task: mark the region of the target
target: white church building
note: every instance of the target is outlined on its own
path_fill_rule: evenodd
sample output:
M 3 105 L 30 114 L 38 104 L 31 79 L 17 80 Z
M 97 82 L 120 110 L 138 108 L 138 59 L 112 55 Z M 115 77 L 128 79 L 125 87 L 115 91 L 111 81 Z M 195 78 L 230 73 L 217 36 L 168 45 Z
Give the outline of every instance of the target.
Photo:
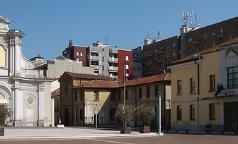
M 35 65 L 29 60 L 24 57 L 22 53 L 22 38 L 24 37 L 24 33 L 22 31 L 14 29 L 9 29 L 10 21 L 4 17 L 0 15 L 0 104 L 6 104 L 10 112 L 10 116 L 5 121 L 6 125 L 19 127 L 23 126 L 49 126 L 54 125 L 54 104 L 51 98 L 51 80 L 45 78 L 42 70 L 35 70 Z

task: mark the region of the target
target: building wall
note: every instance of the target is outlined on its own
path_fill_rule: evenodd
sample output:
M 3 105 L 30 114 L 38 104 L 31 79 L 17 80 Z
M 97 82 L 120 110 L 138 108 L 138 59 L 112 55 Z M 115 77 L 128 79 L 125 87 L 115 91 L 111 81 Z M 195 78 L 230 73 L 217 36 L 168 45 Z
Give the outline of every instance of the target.
M 55 61 L 48 62 L 48 64 L 47 77 L 54 78 L 58 78 L 62 75 L 63 75 L 64 72 L 70 72 L 81 73 L 90 74 L 94 74 L 94 72 L 92 68 L 83 66 L 82 63 L 73 61 L 61 60 L 53 60 Z
M 171 98 L 171 94 L 170 92 L 171 88 L 170 84 L 166 82 L 164 83 L 156 82 L 158 83 L 154 83 L 139 85 L 126 87 L 126 90 L 128 95 L 128 99 L 125 99 L 126 103 L 126 105 L 128 104 L 130 105 L 137 106 L 141 104 L 149 106 L 155 109 L 155 111 L 158 103 L 158 93 L 160 93 L 162 97 L 162 105 L 161 103 L 162 109 L 162 129 L 168 129 L 170 126 L 170 115 L 171 103 L 170 105 Z M 119 96 L 117 100 L 118 102 L 118 104 L 123 104 L 124 100 L 124 97 L 123 88 L 121 88 L 118 93 L 119 93 Z M 156 116 L 152 121 L 151 125 L 153 129 L 156 129 L 157 128 L 156 124 Z M 147 87 L 149 87 L 150 95 L 151 96 L 147 97 Z M 139 88 L 141 88 L 142 92 L 141 99 L 139 96 Z M 157 93 L 155 93 L 155 86 L 159 87 Z M 139 124 L 137 120 L 136 124 Z
M 207 124 L 212 124 L 218 127 L 222 126 L 221 125 L 221 103 L 219 99 L 214 98 L 215 91 L 209 92 L 209 75 L 215 74 L 215 79 L 216 85 L 220 83 L 221 79 L 220 66 L 220 52 L 215 52 L 213 53 L 203 55 L 203 57 L 200 62 L 198 60 L 200 70 L 199 72 L 200 77 L 199 79 L 200 83 L 199 85 L 200 89 L 198 94 L 198 75 L 197 66 L 194 61 L 193 61 L 172 67 L 171 73 L 172 95 L 172 115 L 171 122 L 172 128 L 177 129 L 183 129 L 198 130 L 205 129 Z M 209 103 L 215 103 L 215 116 L 216 120 L 209 120 Z M 193 94 L 190 93 L 190 78 L 195 78 L 195 93 Z M 182 80 L 182 95 L 177 95 L 177 80 Z M 195 109 L 195 120 L 190 120 L 190 105 L 194 105 Z M 177 120 L 177 106 L 181 106 L 182 110 L 182 120 Z
M 132 51 L 126 50 L 118 50 L 118 78 L 119 80 L 123 80 L 124 72 L 124 64 L 128 65 L 128 68 L 126 68 L 126 77 L 129 78 L 132 76 L 133 60 L 132 61 L 133 55 Z M 126 57 L 128 57 L 128 60 L 126 60 Z
M 110 110 L 112 106 L 110 104 L 110 97 L 112 94 L 110 90 L 98 90 L 99 94 L 99 99 L 98 101 L 94 100 L 94 90 L 85 90 L 85 124 L 95 124 L 95 116 L 94 116 L 97 112 L 98 110 L 98 125 L 106 125 L 110 124 Z

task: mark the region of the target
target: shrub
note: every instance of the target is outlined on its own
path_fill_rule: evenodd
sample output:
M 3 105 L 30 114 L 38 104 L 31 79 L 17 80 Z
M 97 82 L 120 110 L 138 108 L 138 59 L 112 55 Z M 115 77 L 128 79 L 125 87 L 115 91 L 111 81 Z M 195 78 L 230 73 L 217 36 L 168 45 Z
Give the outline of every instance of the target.
M 7 117 L 9 114 L 8 110 L 7 105 L 3 104 L 0 104 L 0 125 L 4 125 L 5 123 L 4 122 Z
M 151 121 L 155 116 L 155 112 L 153 107 L 144 105 L 140 105 L 136 107 L 136 118 L 140 121 L 141 121 L 143 126 L 149 126 L 151 122 Z
M 135 107 L 130 105 L 126 105 L 124 109 L 123 110 L 123 105 L 119 105 L 117 108 L 116 115 L 115 115 L 117 119 L 123 123 L 123 127 L 125 128 L 126 127 L 128 122 L 132 121 L 134 119 Z

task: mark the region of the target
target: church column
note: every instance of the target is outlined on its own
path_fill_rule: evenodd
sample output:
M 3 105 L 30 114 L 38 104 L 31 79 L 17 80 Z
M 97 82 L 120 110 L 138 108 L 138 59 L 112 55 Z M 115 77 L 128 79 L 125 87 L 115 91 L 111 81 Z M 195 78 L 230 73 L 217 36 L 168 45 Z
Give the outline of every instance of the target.
M 22 119 L 23 121 L 23 113 L 24 115 L 23 108 L 23 104 L 24 102 L 22 93 L 20 89 L 19 89 L 16 85 L 13 93 L 14 95 L 14 126 L 18 127 L 19 126 L 23 126 Z
M 38 115 L 37 126 L 39 127 L 43 127 L 44 125 L 44 90 L 43 92 L 44 88 L 42 86 L 41 87 L 39 82 L 38 84 L 37 90 L 38 98 Z

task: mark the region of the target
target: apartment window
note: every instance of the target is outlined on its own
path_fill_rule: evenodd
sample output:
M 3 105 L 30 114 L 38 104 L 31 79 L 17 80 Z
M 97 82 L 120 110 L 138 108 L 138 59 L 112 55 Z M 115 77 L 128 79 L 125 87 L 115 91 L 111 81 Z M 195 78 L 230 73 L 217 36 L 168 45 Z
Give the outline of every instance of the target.
M 142 97 L 142 88 L 140 86 L 139 91 L 139 99 L 143 98 Z
M 209 91 L 212 91 L 210 92 L 215 91 L 215 75 L 209 75 Z
M 68 86 L 66 84 L 64 88 L 66 89 L 64 89 L 65 93 L 68 93 Z
M 190 120 L 195 120 L 195 105 L 190 105 Z
M 80 56 L 83 56 L 83 54 L 84 53 L 80 52 Z
M 104 71 L 104 66 L 102 66 L 102 71 Z
M 99 101 L 99 91 L 94 91 L 94 101 Z
M 182 110 L 181 105 L 178 105 L 177 108 L 177 120 L 182 120 Z
M 74 99 L 76 103 L 77 101 L 77 92 L 74 92 Z
M 83 109 L 80 109 L 80 121 L 83 121 L 84 117 L 84 113 Z
M 195 93 L 195 78 L 190 78 L 190 93 L 193 94 Z
M 79 52 L 76 52 L 76 55 L 79 56 Z
M 215 120 L 215 103 L 210 103 L 209 106 L 209 120 Z
M 129 56 L 126 56 L 125 59 L 127 61 L 129 61 Z
M 154 93 L 155 97 L 158 97 L 158 85 L 155 85 L 154 88 Z
M 146 87 L 146 97 L 149 98 L 150 96 L 150 87 Z
M 231 67 L 227 68 L 227 76 L 228 78 L 227 77 L 228 82 L 228 86 L 229 90 L 231 88 L 238 88 L 238 66 L 233 66 L 235 67 Z
M 102 57 L 102 62 L 104 62 L 104 57 Z
M 126 69 L 128 70 L 129 69 L 129 65 L 127 63 L 126 65 Z
M 80 91 L 80 101 L 83 101 L 84 92 L 82 91 Z
M 182 80 L 177 80 L 177 95 L 182 95 Z

